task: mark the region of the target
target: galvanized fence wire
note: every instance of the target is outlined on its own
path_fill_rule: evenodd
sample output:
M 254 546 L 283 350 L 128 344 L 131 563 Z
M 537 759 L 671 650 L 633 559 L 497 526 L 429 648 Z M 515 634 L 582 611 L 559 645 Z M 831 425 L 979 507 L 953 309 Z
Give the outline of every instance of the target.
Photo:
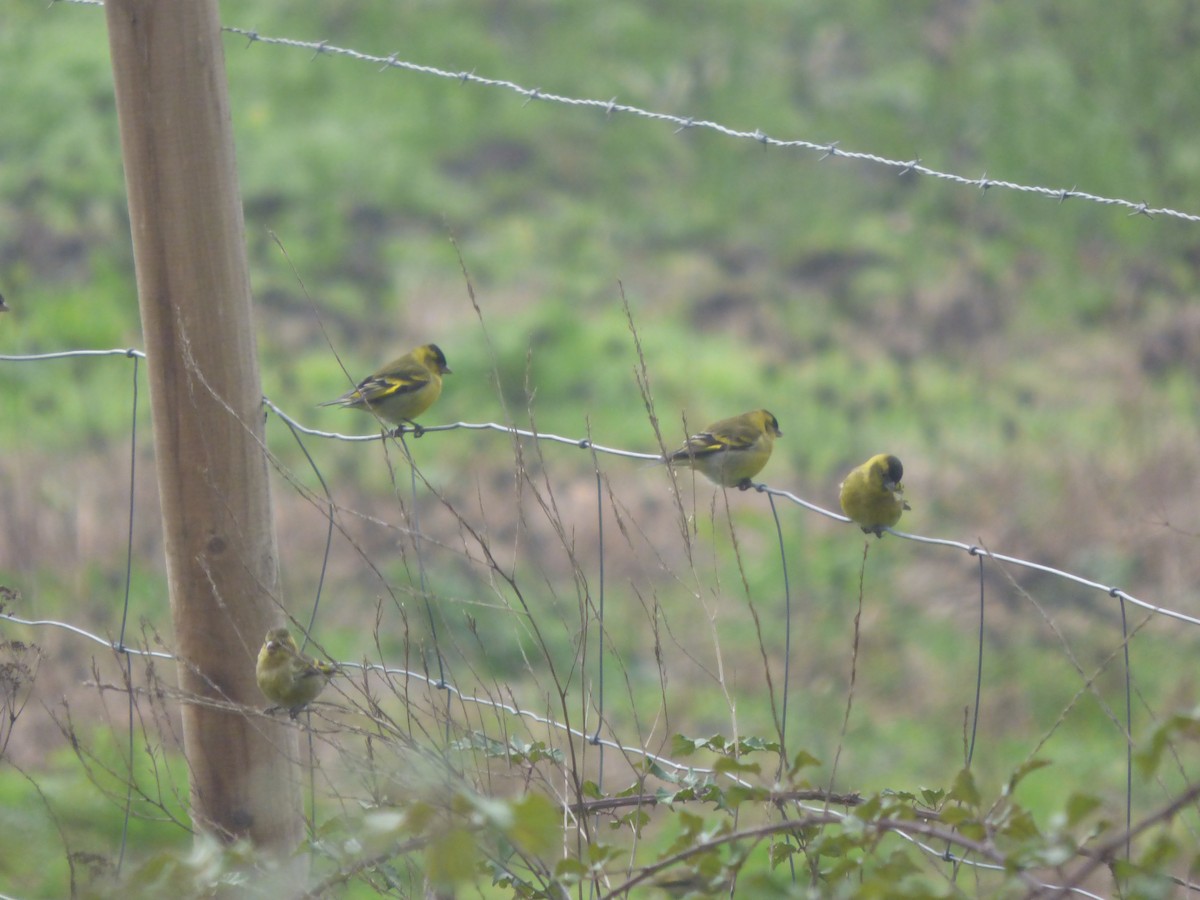
M 514 696 L 508 701 L 460 689 L 440 671 L 435 675 L 404 667 L 346 661 L 340 665 L 346 669 L 358 669 L 422 683 L 432 690 L 444 690 L 459 703 L 494 710 L 562 733 L 575 740 L 617 752 L 628 759 L 639 759 L 685 777 L 724 778 L 746 787 L 751 784 L 735 774 L 681 762 L 643 747 L 599 735 L 605 722 L 602 710 L 595 729 L 574 726 L 523 706 Z M 1143 609 L 1150 617 L 1163 616 L 1188 624 L 1200 624 L 1199 618 L 1138 598 L 1123 589 L 1041 563 L 997 552 L 978 544 L 890 530 L 894 537 L 916 544 L 957 550 L 981 561 L 985 559 L 1035 571 L 1074 583 Z M 455 422 L 423 427 L 422 433 L 488 432 L 586 451 L 595 461 L 598 455 L 633 461 L 661 461 L 661 454 L 611 446 L 593 440 L 537 431 L 494 422 Z M 122 637 L 114 641 L 71 623 L 50 619 L 33 619 L 3 611 L 0 620 L 33 628 L 62 629 L 124 656 L 126 688 L 133 694 L 132 679 L 128 669 L 130 659 L 175 660 L 173 653 L 128 645 Z M 395 433 L 346 434 L 307 427 L 269 398 L 263 398 L 264 407 L 298 435 L 350 443 L 374 442 L 405 434 L 406 428 Z M 126 357 L 136 366 L 146 355 L 133 347 L 102 350 L 82 349 L 23 355 L 0 354 L 0 363 L 39 363 L 76 358 Z M 817 505 L 792 492 L 758 483 L 751 488 L 773 500 L 782 499 L 801 509 L 840 522 L 850 522 L 847 517 Z M 929 844 L 915 832 L 902 836 L 933 857 L 983 868 L 999 868 L 987 862 L 953 854 Z M 809 807 L 797 802 L 797 808 L 813 813 L 843 815 L 826 807 Z M 1071 891 L 1089 897 L 1094 895 L 1074 886 Z M 597 463 L 597 495 L 600 500 L 600 469 Z M 1042 884 L 1044 888 L 1054 890 L 1054 885 Z M 1126 647 L 1131 634 L 1125 632 Z
M 1200 618 L 1141 599 L 1121 588 L 1090 579 L 1046 564 L 991 550 L 978 544 L 899 531 L 888 527 L 887 532 L 901 539 L 929 545 L 959 550 L 973 557 L 980 557 L 1057 577 L 1105 594 L 1112 598 L 1126 601 L 1155 615 L 1161 615 L 1193 625 L 1200 625 Z M 498 432 L 548 443 L 564 445 L 622 458 L 659 462 L 662 456 L 658 453 L 628 450 L 597 443 L 587 439 L 529 430 L 493 422 L 478 423 L 457 422 L 423 427 L 424 433 L 460 430 Z M 268 398 L 263 402 L 276 415 L 300 432 L 315 437 L 352 442 L 382 441 L 386 436 L 379 433 L 354 435 L 325 431 L 304 426 Z M 836 521 L 847 523 L 851 521 L 848 517 L 807 500 L 795 493 L 761 483 L 754 483 L 753 490 L 786 500 L 806 510 Z
M 1191 625 L 1200 625 L 1200 618 L 1141 598 L 1118 586 L 1108 584 L 1043 563 L 996 551 L 976 543 L 885 529 L 899 539 L 926 545 L 957 550 L 973 557 L 979 557 L 1049 575 L 1101 593 L 1113 599 L 1123 600 L 1156 616 L 1163 616 Z M 489 431 L 551 444 L 563 445 L 612 457 L 643 461 L 660 461 L 662 456 L 656 452 L 638 451 L 608 445 L 589 439 L 519 428 L 495 422 L 455 422 L 422 427 L 425 434 L 455 431 Z M 382 441 L 388 436 L 381 433 L 351 434 L 321 430 L 305 425 L 269 398 L 263 398 L 264 406 L 298 433 L 318 438 L 353 443 Z M 130 347 L 104 350 L 81 349 L 24 355 L 0 354 L 0 362 L 17 363 L 37 362 L 70 358 L 109 357 L 146 358 L 142 351 Z M 791 491 L 756 482 L 752 490 L 786 500 L 801 508 L 836 521 L 850 523 L 848 517 L 814 503 Z M 410 429 L 401 429 L 399 433 L 409 433 Z

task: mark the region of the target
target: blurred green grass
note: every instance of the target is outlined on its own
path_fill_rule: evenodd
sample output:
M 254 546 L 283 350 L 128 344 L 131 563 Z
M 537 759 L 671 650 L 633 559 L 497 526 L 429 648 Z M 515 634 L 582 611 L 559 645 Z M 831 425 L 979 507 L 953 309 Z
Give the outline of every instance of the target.
M 1200 242 L 1195 227 L 1085 203 L 955 187 L 886 170 L 518 98 L 514 95 L 230 38 L 226 44 L 266 393 L 303 421 L 328 429 L 371 431 L 370 419 L 314 406 L 347 387 L 337 357 L 356 378 L 411 344 L 436 339 L 455 368 L 433 420 L 510 421 L 617 446 L 655 450 L 633 370 L 639 365 L 620 300 L 623 290 L 636 323 L 665 440 L 733 411 L 769 406 L 786 432 L 765 479 L 831 508 L 847 467 L 884 448 L 903 457 L 914 510 L 900 525 L 1072 568 L 1168 606 L 1186 606 L 1197 575 L 1194 502 L 1200 325 L 1193 315 Z M 1087 191 L 1193 210 L 1200 206 L 1194 10 L 1185 2 L 1118 3 L 1101 16 L 1080 0 L 1045 8 L 1032 4 L 783 4 L 764 1 L 738 6 L 500 3 L 340 3 L 226 11 L 227 24 L 502 78 L 565 95 L 606 98 L 780 137 L 825 141 L 961 173 Z M 14 310 L 0 318 L 0 353 L 141 344 L 102 14 L 89 8 L 22 4 L 2 14 L 0 72 L 12 92 L 0 141 L 0 288 Z M 124 495 L 130 394 L 127 362 L 108 360 L 0 365 L 0 470 L 21 502 L 6 504 L 0 583 L 19 586 L 36 613 L 112 627 L 96 596 L 115 597 L 86 572 L 123 570 L 122 529 L 108 527 Z M 861 685 L 841 776 L 861 787 L 937 777 L 959 756 L 961 711 L 973 680 L 972 564 L 885 540 L 871 548 Z M 805 745 L 829 762 L 840 721 L 861 544 L 845 532 L 789 510 L 784 521 L 802 676 L 792 689 Z M 984 711 L 1000 707 L 981 769 L 997 785 L 1069 702 L 1076 683 L 1047 627 L 1001 576 L 987 582 L 1002 611 L 990 625 Z M 523 684 L 522 639 L 509 611 L 478 609 L 478 571 L 445 551 L 432 577 L 449 638 L 471 647 L 467 610 L 490 627 L 486 673 Z M 499 498 L 514 463 L 505 437 L 427 435 L 412 448 L 433 483 L 467 508 L 475 490 Z M 770 733 L 755 636 L 740 604 L 740 580 L 719 525 L 710 528 L 722 646 L 748 683 L 738 716 L 749 733 Z M 1154 715 L 1194 699 L 1187 631 L 1153 625 L 1134 644 L 1135 678 Z M 1121 740 L 1095 708 L 1072 714 L 1050 755 L 1119 798 Z M 320 461 L 345 506 L 392 515 L 394 489 L 377 447 L 322 447 Z M 361 620 L 382 589 L 348 554 L 334 565 L 323 644 L 343 659 L 361 654 Z M 292 607 L 309 602 L 323 529 L 314 511 L 280 483 L 282 564 Z M 1111 602 L 1014 572 L 1016 582 L 1080 630 L 1070 640 L 1091 654 L 1117 640 Z M 751 596 L 764 616 L 779 616 L 779 563 L 763 508 L 736 501 Z M 625 584 L 606 608 L 610 630 L 630 637 L 633 706 L 652 709 L 659 699 L 646 613 Z M 168 631 L 146 430 L 143 426 L 138 609 Z M 559 545 L 546 541 L 521 560 L 521 577 L 548 581 L 545 614 L 565 624 L 552 653 L 570 659 L 578 616 Z M 605 468 L 651 530 L 672 525 L 663 472 L 612 461 Z M 678 729 L 727 728 L 729 713 L 710 682 L 671 688 Z M 592 477 L 586 453 L 543 447 L 549 478 L 561 492 Z M 656 584 L 683 646 L 706 646 L 708 627 L 687 617 L 687 592 Z M 412 562 L 395 551 L 396 537 L 359 534 L 390 580 L 411 592 Z M 271 423 L 272 451 L 311 488 L 301 453 Z M 1051 811 L 1071 785 L 1032 778 L 1035 807 Z M 479 301 L 486 335 L 468 301 L 459 252 Z M 703 524 L 707 488 L 684 486 Z M 580 521 L 595 511 L 587 497 L 564 506 Z

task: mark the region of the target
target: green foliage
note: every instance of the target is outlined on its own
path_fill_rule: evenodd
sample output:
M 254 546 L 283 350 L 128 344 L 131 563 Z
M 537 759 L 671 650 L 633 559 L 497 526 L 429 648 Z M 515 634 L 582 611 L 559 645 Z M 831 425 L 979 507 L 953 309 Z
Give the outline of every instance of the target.
M 556 748 L 548 748 L 544 742 L 524 742 L 513 736 L 506 745 L 482 733 L 476 732 L 466 738 L 451 742 L 450 748 L 454 750 L 482 750 L 486 756 L 503 759 L 514 765 L 535 764 L 547 759 L 561 765 L 564 761 L 562 752 Z

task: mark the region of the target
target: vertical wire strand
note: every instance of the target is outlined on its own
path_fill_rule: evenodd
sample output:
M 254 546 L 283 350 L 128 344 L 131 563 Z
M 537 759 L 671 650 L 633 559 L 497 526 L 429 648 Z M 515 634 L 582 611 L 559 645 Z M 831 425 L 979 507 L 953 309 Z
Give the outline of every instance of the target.
M 853 707 L 853 702 L 856 684 L 861 634 L 861 620 L 865 587 L 865 573 L 871 544 L 867 540 L 864 545 L 859 576 L 857 606 L 853 622 L 853 632 L 849 683 L 845 708 L 837 746 L 832 764 L 829 785 L 822 812 L 823 815 L 828 813 L 831 798 L 835 789 L 838 766 L 847 733 Z M 817 872 L 814 867 L 814 879 Z
M 788 764 L 787 739 L 787 726 L 790 674 L 791 617 L 790 582 L 782 527 L 773 494 L 767 493 L 776 526 L 784 588 L 785 607 L 784 628 L 784 644 L 785 648 L 782 699 L 782 709 L 780 719 L 780 761 L 776 776 L 778 782 Z M 788 854 L 788 859 L 792 883 L 796 882 L 795 854 Z M 780 812 L 786 817 L 784 807 L 780 805 Z
M 330 559 L 334 524 L 334 505 L 331 492 L 320 469 L 308 450 L 299 433 L 290 421 L 284 420 L 297 444 L 321 486 L 326 502 L 327 531 L 318 582 L 308 623 L 300 649 L 303 653 L 309 641 L 309 634 L 314 628 Z
M 446 684 L 442 656 L 438 639 L 436 622 L 429 596 L 428 581 L 424 562 L 423 543 L 423 536 L 421 531 L 417 489 L 417 478 L 415 465 L 402 430 L 398 430 L 397 436 L 409 466 L 410 472 L 411 515 L 417 560 L 419 586 L 429 622 L 434 651 L 438 666 L 438 688 L 444 688 Z
M 598 747 L 597 780 L 597 789 L 603 792 L 605 753 L 603 744 L 600 740 L 600 733 L 604 720 L 605 652 L 605 580 L 604 561 L 605 557 L 602 479 L 598 464 L 596 470 L 596 484 L 598 539 L 598 609 L 597 616 L 599 625 L 597 675 L 598 683 L 597 726 L 589 742 Z M 599 823 L 599 811 L 596 815 L 597 828 Z M 595 888 L 594 881 L 591 890 Z
M 984 580 L 984 559 L 981 554 L 978 558 L 979 576 L 979 619 L 976 680 L 971 732 L 966 761 L 966 767 L 970 768 L 976 743 L 977 729 L 980 715 L 984 646 L 985 585 Z
M 307 769 L 309 801 L 309 806 L 307 819 L 310 839 L 315 840 L 316 836 L 316 826 L 315 755 L 314 739 L 311 719 L 312 712 L 310 707 L 305 707 L 305 727 L 308 749 L 308 764 Z
M 781 523 L 773 494 L 767 493 L 777 532 L 785 599 L 784 640 L 785 649 L 780 732 L 780 741 L 781 745 L 779 777 L 787 763 L 788 754 L 786 745 L 790 671 L 791 619 L 790 582 L 784 541 Z
M 595 731 L 590 739 L 591 744 L 600 746 L 601 779 L 603 768 L 603 747 L 600 743 L 599 737 L 604 715 L 604 680 L 605 676 L 604 663 L 605 632 L 604 623 L 605 587 L 604 555 L 605 553 L 602 484 L 601 473 L 597 467 L 596 474 L 598 542 L 598 620 L 599 624 L 598 679 L 598 719 Z
M 403 426 L 395 431 L 410 470 L 411 514 L 420 589 L 430 627 L 434 653 L 437 663 L 438 678 L 435 688 L 446 691 L 445 740 L 449 743 L 451 728 L 451 715 L 452 697 L 445 675 L 443 659 L 438 638 L 436 622 L 430 597 L 424 559 L 424 539 L 421 531 L 417 487 L 417 476 L 415 464 L 404 436 Z
M 978 557 L 979 579 L 979 612 L 976 683 L 970 735 L 966 750 L 965 768 L 970 769 L 976 744 L 977 730 L 980 715 L 984 646 L 985 585 L 984 580 L 984 557 L 981 553 Z M 947 841 L 943 859 L 951 862 L 952 876 L 956 880 L 960 867 L 960 860 L 954 857 L 951 851 L 951 844 Z
M 1122 634 L 1122 642 L 1124 653 L 1126 720 L 1126 833 L 1125 851 L 1127 861 L 1131 858 L 1132 827 L 1133 755 L 1131 684 L 1131 669 L 1126 604 L 1124 597 L 1120 597 L 1120 603 Z
M 128 357 L 133 359 L 131 424 L 130 433 L 130 462 L 127 549 L 123 606 L 118 642 L 119 651 L 124 655 L 125 669 L 125 683 L 128 702 L 128 747 L 129 775 L 116 873 L 120 874 L 127 847 L 134 785 L 134 696 L 132 682 L 132 658 L 125 648 L 125 640 L 130 602 L 135 513 L 135 490 L 137 451 L 137 430 L 139 357 L 134 351 L 128 351 Z

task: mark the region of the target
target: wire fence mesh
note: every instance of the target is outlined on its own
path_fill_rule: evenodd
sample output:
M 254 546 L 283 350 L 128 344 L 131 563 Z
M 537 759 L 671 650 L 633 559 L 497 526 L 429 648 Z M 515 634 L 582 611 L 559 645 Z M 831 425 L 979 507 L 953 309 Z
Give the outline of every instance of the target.
M 612 477 L 614 467 L 634 467 L 635 478 L 662 480 L 668 470 L 637 471 L 661 459 L 661 452 L 612 447 L 592 437 L 570 437 L 491 422 L 427 425 L 418 441 L 411 431 L 349 435 L 307 427 L 272 400 L 263 404 L 296 441 L 383 447 L 395 511 L 388 517 L 340 505 L 316 448 L 304 450 L 325 493 L 267 449 L 283 483 L 330 532 L 320 570 L 347 552 L 373 571 L 380 587 L 364 657 L 337 661 L 344 673 L 306 719 L 314 806 L 355 797 L 385 806 L 389 792 L 407 796 L 434 784 L 451 793 L 469 771 L 500 793 L 537 786 L 585 833 L 593 832 L 600 813 L 655 806 L 678 790 L 702 793 L 716 785 L 763 792 L 771 804 L 787 803 L 814 822 L 836 822 L 864 801 L 861 793 L 838 792 L 837 761 L 847 735 L 840 737 L 828 786 L 806 791 L 760 783 L 757 763 L 748 770 L 719 761 L 774 750 L 781 771 L 802 739 L 788 730 L 788 695 L 805 687 L 793 665 L 792 630 L 808 618 L 794 615 L 789 585 L 750 586 L 746 570 L 758 566 L 770 543 L 749 552 L 743 509 L 754 496 L 765 496 L 775 514 L 780 573 L 786 580 L 789 545 L 775 500 L 783 501 L 784 519 L 814 515 L 845 524 L 848 519 L 786 490 L 757 483 L 749 494 L 712 493 L 704 526 L 704 489 L 683 485 L 673 493 L 684 528 L 667 540 L 637 529 L 637 510 Z M 168 765 L 159 751 L 150 750 L 172 733 L 170 704 L 196 702 L 162 680 L 155 663 L 174 659 L 162 621 L 142 620 L 138 641 L 124 637 L 129 605 L 127 580 L 117 636 L 108 638 L 74 623 L 19 616 L 12 593 L 0 620 L 39 632 L 57 629 L 110 650 L 115 675 L 93 661 L 90 687 L 127 694 L 128 814 L 158 810 L 182 826 L 186 808 L 177 786 L 146 788 L 134 773 L 146 761 Z M 1061 636 L 1079 686 L 1055 723 L 1032 743 L 1029 765 L 1080 701 L 1099 702 L 1129 753 L 1132 697 L 1115 700 L 1096 686 L 1108 672 L 1129 666 L 1128 647 L 1155 617 L 1195 625 L 1196 618 L 1077 574 L 965 542 L 894 532 L 892 537 L 920 547 L 953 549 L 977 559 L 980 626 L 976 696 L 965 705 L 973 717 L 968 762 L 973 754 L 979 709 L 995 679 L 984 677 L 984 563 L 1027 569 L 1091 589 L 1106 598 L 1144 612 L 1092 671 L 1072 656 L 1072 639 Z M 464 510 L 461 492 L 447 491 L 446 479 L 428 475 L 419 461 L 433 442 L 480 435 L 509 445 L 517 463 L 511 509 L 525 537 L 504 539 L 493 509 Z M 664 598 L 644 597 L 641 631 L 655 636 L 651 647 L 622 626 L 606 625 L 602 573 L 623 567 L 626 591 L 662 591 L 646 573 L 631 575 L 629 556 L 645 549 L 703 612 L 712 656 L 701 649 L 705 640 Z M 672 716 L 689 717 L 671 701 L 671 682 L 698 675 L 723 697 L 731 733 L 689 742 L 670 731 Z M 753 621 L 768 702 L 755 709 L 725 668 L 747 664 L 724 655 L 724 635 Z M 933 858 L 1003 869 L 1003 858 L 960 843 L 961 855 L 929 844 L 926 827 L 890 826 Z M 136 384 L 139 350 L 113 349 L 0 356 L 0 364 L 44 364 L 67 359 L 129 358 Z M 566 518 L 559 497 L 573 493 L 572 481 L 585 483 L 594 474 L 591 503 L 595 522 L 587 552 L 579 545 L 584 523 Z M 309 615 L 280 608 L 323 656 L 322 624 L 344 599 L 319 594 Z M 526 565 L 503 544 L 553 540 L 569 565 L 557 573 Z M 732 553 L 743 580 L 744 610 L 730 615 L 726 586 L 703 583 L 720 555 Z M 120 771 L 80 740 L 69 706 L 58 720 L 85 765 L 119 779 Z M 587 465 L 563 467 L 546 453 L 553 448 L 583 453 Z M 849 722 L 859 656 L 857 616 L 845 723 Z M 517 668 L 493 669 L 500 653 L 518 653 Z M 655 698 L 647 710 L 644 670 L 650 659 Z M 716 764 L 701 765 L 689 758 L 698 750 L 715 751 Z M 659 871 L 652 865 L 634 873 L 626 888 Z M 388 544 L 400 549 L 400 569 L 388 565 Z M 616 524 L 618 537 L 605 538 L 604 521 Z M 635 785 L 634 801 L 617 799 Z M 863 551 L 864 576 L 872 538 Z

